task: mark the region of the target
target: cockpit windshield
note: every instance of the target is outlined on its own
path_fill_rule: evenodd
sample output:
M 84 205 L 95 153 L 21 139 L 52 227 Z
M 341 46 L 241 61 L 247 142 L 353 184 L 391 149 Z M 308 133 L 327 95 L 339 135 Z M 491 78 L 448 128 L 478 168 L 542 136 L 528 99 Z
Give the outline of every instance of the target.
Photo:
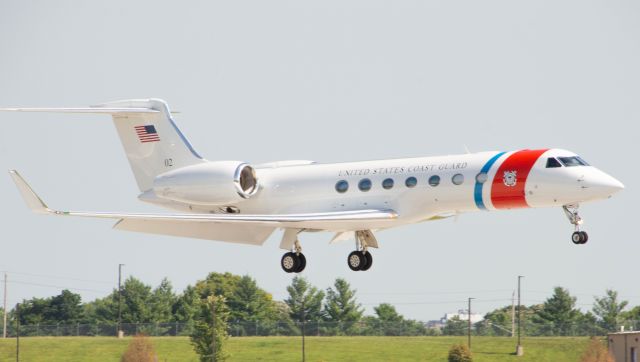
M 558 160 L 553 157 L 550 157 L 547 159 L 546 168 L 555 168 L 562 167 L 562 166 Z
M 558 158 L 563 165 L 567 167 L 582 166 L 589 166 L 589 164 L 581 158 L 577 156 L 574 156 L 570 157 L 558 157 Z

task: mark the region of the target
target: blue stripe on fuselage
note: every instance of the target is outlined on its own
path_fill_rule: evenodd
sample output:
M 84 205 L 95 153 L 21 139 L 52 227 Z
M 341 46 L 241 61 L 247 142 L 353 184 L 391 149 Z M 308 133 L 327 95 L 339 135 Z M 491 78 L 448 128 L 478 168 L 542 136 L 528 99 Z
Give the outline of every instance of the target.
M 474 199 L 476 204 L 478 208 L 482 210 L 486 210 L 486 207 L 483 201 L 483 187 L 484 183 L 481 183 L 476 179 L 474 190 Z M 507 152 L 500 152 L 491 158 L 481 169 L 480 173 L 484 173 L 488 174 L 489 171 L 492 166 L 500 157 Z

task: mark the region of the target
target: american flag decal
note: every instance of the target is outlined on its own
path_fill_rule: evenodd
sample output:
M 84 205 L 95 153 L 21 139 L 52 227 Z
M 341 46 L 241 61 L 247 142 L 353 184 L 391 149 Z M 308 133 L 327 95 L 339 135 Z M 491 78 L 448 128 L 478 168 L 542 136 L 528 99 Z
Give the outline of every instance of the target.
M 136 133 L 141 143 L 156 142 L 161 141 L 154 125 L 142 125 L 140 126 L 135 126 Z

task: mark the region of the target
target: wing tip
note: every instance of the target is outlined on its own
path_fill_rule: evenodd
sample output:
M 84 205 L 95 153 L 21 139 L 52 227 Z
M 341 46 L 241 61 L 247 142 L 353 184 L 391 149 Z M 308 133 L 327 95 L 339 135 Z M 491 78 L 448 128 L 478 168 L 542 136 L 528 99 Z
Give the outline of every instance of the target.
M 52 211 L 44 202 L 35 192 L 22 176 L 21 176 L 17 170 L 11 169 L 9 173 L 17 187 L 26 204 L 34 213 L 43 214 L 51 213 Z

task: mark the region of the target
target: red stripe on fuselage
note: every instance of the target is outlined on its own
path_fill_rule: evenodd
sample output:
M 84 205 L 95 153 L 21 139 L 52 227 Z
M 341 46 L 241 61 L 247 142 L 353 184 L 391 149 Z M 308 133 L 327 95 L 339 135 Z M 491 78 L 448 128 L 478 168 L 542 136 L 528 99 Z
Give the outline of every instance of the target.
M 491 198 L 493 205 L 496 209 L 505 209 L 529 207 L 526 201 L 525 188 L 526 180 L 534 164 L 547 149 L 541 150 L 524 150 L 518 151 L 512 154 L 502 163 L 493 179 L 491 191 Z M 510 187 L 505 180 L 505 173 L 516 172 L 516 182 Z

